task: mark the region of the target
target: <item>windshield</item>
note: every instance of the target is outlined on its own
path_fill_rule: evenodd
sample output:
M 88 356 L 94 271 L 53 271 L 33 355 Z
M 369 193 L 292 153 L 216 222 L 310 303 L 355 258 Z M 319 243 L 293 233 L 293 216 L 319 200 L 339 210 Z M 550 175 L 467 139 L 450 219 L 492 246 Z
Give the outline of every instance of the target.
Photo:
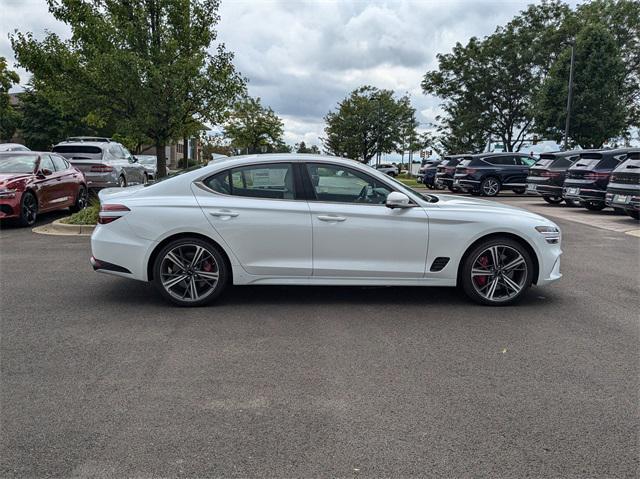
M 37 156 L 25 155 L 0 155 L 0 173 L 32 173 L 34 172 L 37 159 Z

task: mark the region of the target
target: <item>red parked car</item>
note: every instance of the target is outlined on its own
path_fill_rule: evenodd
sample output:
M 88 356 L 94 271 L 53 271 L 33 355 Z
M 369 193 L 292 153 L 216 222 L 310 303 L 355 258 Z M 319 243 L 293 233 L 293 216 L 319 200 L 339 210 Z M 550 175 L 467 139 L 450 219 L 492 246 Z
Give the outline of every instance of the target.
M 75 212 L 85 207 L 87 203 L 87 189 L 84 176 L 81 172 L 69 164 L 67 160 L 58 155 L 46 152 L 16 151 L 0 152 L 0 219 L 15 218 L 24 226 L 29 226 L 35 223 L 37 214 L 65 208 L 69 208 Z

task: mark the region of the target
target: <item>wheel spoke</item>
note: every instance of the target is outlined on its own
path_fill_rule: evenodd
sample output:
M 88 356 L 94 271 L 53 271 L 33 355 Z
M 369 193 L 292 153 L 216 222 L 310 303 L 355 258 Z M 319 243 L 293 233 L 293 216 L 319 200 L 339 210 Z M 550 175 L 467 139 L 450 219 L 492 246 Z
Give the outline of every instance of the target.
M 199 271 L 195 271 L 195 275 L 201 278 L 213 280 L 218 280 L 219 276 L 220 275 L 216 272 Z
M 503 267 L 503 271 L 508 272 L 520 265 L 525 263 L 524 259 L 520 254 L 518 257 Z
M 512 289 L 514 293 L 518 293 L 521 289 L 521 286 L 519 285 L 506 275 L 503 275 L 502 278 L 503 282 L 507 288 L 511 288 Z
M 163 282 L 163 286 L 168 289 L 169 289 L 188 278 L 188 275 L 184 274 L 182 274 L 178 276 L 171 279 L 167 281 Z
M 191 268 L 195 268 L 199 261 L 200 261 L 205 250 L 204 248 L 200 246 L 196 246 L 196 251 L 191 262 Z
M 486 296 L 488 299 L 493 300 L 498 284 L 498 279 L 496 276 L 490 284 L 490 286 Z
M 491 271 L 490 271 L 486 269 L 480 269 L 474 268 L 471 273 L 473 277 L 478 276 L 487 276 L 491 275 Z
M 197 288 L 195 280 L 196 279 L 192 276 L 190 279 L 189 284 L 189 291 L 191 299 L 194 300 L 198 299 L 199 295 L 198 296 Z
M 492 260 L 492 264 L 495 268 L 499 266 L 499 258 L 498 247 L 496 246 L 492 246 L 489 250 L 491 254 Z
M 173 250 L 166 255 L 166 258 L 173 262 L 175 264 L 184 271 L 186 268 L 182 260 L 177 257 L 174 253 Z

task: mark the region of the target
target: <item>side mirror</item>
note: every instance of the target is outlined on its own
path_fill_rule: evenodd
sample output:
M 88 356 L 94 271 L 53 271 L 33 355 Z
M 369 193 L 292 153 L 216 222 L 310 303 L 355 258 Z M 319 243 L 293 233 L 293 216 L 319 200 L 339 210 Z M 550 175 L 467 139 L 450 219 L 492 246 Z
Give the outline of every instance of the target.
M 388 194 L 386 201 L 386 206 L 391 209 L 398 208 L 408 208 L 412 206 L 411 201 L 409 197 L 403 193 L 394 191 Z
M 130 163 L 137 163 L 138 161 L 137 157 L 133 156 L 130 156 L 128 159 Z
M 38 178 L 42 179 L 48 176 L 52 175 L 53 172 L 51 170 L 44 168 L 38 171 L 36 175 Z

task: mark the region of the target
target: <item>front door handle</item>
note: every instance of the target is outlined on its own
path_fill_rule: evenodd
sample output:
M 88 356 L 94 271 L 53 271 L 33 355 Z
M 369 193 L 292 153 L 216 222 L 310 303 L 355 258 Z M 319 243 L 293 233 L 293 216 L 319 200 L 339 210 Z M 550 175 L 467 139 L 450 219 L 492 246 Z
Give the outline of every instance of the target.
M 346 220 L 346 217 L 339 216 L 325 215 L 318 215 L 318 217 L 317 217 L 320 221 L 331 222 L 342 222 Z
M 230 211 L 222 210 L 216 210 L 218 211 L 213 211 L 209 212 L 210 215 L 216 217 L 235 217 L 239 216 L 239 213 Z

